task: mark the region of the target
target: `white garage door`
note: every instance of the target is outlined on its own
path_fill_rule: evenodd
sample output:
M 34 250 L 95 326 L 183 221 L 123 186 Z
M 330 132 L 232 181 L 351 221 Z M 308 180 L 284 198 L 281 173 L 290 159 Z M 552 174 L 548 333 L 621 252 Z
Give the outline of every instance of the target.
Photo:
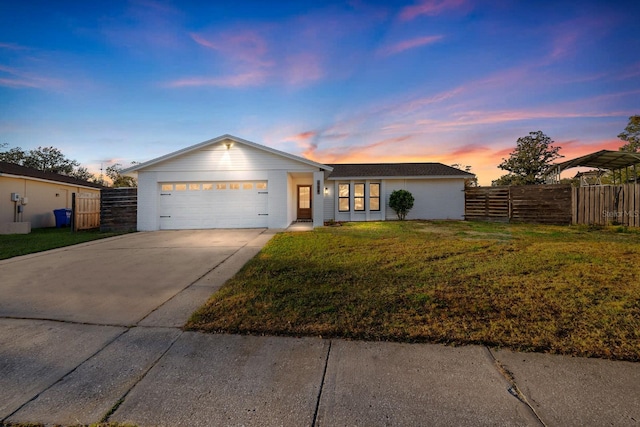
M 232 182 L 184 182 L 164 183 L 160 184 L 160 229 L 195 229 L 218 228 L 260 228 L 268 226 L 268 209 L 267 202 L 268 198 L 267 181 L 234 181 Z

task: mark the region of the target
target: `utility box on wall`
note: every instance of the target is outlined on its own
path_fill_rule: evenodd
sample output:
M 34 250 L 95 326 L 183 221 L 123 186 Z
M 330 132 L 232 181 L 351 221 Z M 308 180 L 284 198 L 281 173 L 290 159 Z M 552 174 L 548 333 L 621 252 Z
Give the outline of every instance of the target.
M 16 202 L 20 201 L 20 195 L 17 193 L 11 193 L 11 201 Z

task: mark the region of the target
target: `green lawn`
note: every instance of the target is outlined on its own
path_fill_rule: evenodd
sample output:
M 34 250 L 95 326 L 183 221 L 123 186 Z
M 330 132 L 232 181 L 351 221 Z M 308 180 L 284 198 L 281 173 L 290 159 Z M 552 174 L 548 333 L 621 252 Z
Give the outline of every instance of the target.
M 122 234 L 117 232 L 102 232 L 94 230 L 71 232 L 69 228 L 42 228 L 38 229 L 33 229 L 30 234 L 22 234 L 0 235 L 0 260 L 22 255 L 63 247 Z
M 191 317 L 186 329 L 215 332 L 342 337 L 355 339 L 460 344 L 483 344 L 522 350 L 640 361 L 640 232 L 620 228 L 594 229 L 584 227 L 572 227 L 461 222 L 395 222 L 349 223 L 341 227 L 325 227 L 312 232 L 279 234 L 231 280 Z

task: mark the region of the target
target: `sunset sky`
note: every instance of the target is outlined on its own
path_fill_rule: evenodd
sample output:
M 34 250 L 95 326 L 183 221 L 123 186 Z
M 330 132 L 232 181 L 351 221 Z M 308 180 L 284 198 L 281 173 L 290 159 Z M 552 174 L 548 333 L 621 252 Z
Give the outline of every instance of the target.
M 623 144 L 617 137 L 633 114 L 640 114 L 640 1 L 470 1 L 463 0 L 369 1 L 151 1 L 34 1 L 0 0 L 0 143 L 25 149 L 52 145 L 94 172 L 117 162 L 129 167 L 130 161 L 145 161 L 226 133 L 320 162 L 432 162 L 471 165 L 483 186 L 505 173 L 496 166 L 514 149 L 517 138 L 539 129 L 551 137 L 567 160 L 600 149 L 617 149 Z

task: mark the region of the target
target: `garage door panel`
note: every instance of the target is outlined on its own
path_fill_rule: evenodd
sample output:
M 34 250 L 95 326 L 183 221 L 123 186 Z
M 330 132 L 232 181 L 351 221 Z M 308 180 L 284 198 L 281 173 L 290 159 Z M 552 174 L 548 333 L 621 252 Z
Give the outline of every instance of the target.
M 268 227 L 267 206 L 268 195 L 264 188 L 258 189 L 254 182 L 249 185 L 240 184 L 238 189 L 231 189 L 231 183 L 215 183 L 207 186 L 211 190 L 204 190 L 205 186 L 185 184 L 162 184 L 160 194 L 160 229 L 167 229 L 234 228 L 247 228 Z M 224 184 L 219 187 L 215 184 Z M 176 191 L 179 187 L 182 191 Z

